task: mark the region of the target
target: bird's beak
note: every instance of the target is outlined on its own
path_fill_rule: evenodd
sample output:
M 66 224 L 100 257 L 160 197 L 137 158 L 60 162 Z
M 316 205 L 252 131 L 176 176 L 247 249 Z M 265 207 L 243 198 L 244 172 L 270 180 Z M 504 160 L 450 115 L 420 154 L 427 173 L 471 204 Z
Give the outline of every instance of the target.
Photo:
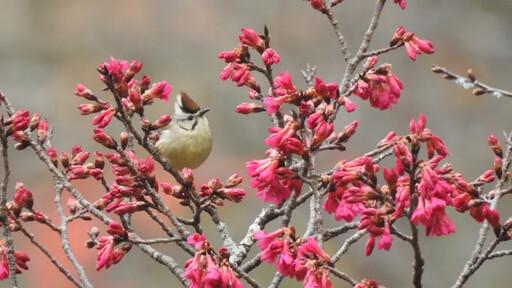
M 198 114 L 198 116 L 202 116 L 209 111 L 211 110 L 209 108 L 205 108 L 205 109 L 200 110 Z

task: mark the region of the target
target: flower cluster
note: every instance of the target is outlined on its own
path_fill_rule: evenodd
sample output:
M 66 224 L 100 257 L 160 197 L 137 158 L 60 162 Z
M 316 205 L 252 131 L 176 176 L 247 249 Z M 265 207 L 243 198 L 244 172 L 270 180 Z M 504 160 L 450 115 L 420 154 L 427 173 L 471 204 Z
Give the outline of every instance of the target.
M 429 40 L 423 39 L 419 39 L 415 37 L 413 32 L 409 32 L 401 26 L 397 28 L 391 41 L 390 42 L 390 46 L 393 46 L 402 43 L 405 45 L 406 51 L 408 55 L 411 60 L 415 61 L 416 57 L 416 54 L 420 54 L 424 53 L 429 54 L 433 54 L 434 52 L 433 44 Z
M 31 132 L 36 131 L 37 138 L 36 139 L 38 143 L 43 143 L 46 139 L 48 131 L 48 123 L 46 119 L 41 119 L 41 115 L 39 113 L 35 113 L 31 118 L 30 116 L 30 112 L 26 110 L 18 110 L 11 116 L 7 119 L 3 121 L 0 125 L 7 127 L 6 132 L 6 136 L 10 136 L 16 142 L 15 147 L 18 150 L 22 150 L 30 145 L 30 134 L 25 133 L 27 128 Z
M 262 231 L 255 232 L 253 236 L 258 242 L 258 246 L 261 250 L 260 259 L 270 264 L 275 264 L 278 272 L 282 275 L 297 279 L 299 281 L 304 281 L 304 287 L 314 287 L 329 288 L 333 287 L 329 278 L 328 279 L 329 272 L 328 268 L 331 264 L 330 258 L 318 244 L 314 237 L 308 237 L 304 240 L 300 238 L 295 238 L 295 231 L 293 227 L 283 227 L 273 232 L 269 233 Z
M 391 64 L 386 63 L 376 67 L 375 66 L 378 60 L 378 56 L 368 57 L 365 67 L 366 73 L 363 74 L 360 79 L 353 84 L 354 94 L 364 100 L 369 99 L 371 106 L 383 110 L 391 108 L 391 105 L 396 104 L 401 92 L 403 89 L 403 83 L 398 77 L 391 72 Z
M 7 248 L 3 242 L 0 243 L 0 281 L 9 278 L 9 264 L 7 252 Z M 23 273 L 21 269 L 28 270 L 27 262 L 31 260 L 26 253 L 19 251 L 14 251 L 14 255 L 16 266 L 16 274 L 19 274 Z
M 410 134 L 405 137 L 399 137 L 392 131 L 379 145 L 391 147 L 396 160 L 392 169 L 383 168 L 383 175 L 386 185 L 378 186 L 376 174 L 379 170 L 370 157 L 361 157 L 351 161 L 342 160 L 332 175 L 322 175 L 320 180 L 331 188 L 323 207 L 329 213 L 334 213 L 336 220 L 352 221 L 360 214 L 358 229 L 366 229 L 370 236 L 366 246 L 366 255 L 371 255 L 376 240 L 379 236 L 378 249 L 390 249 L 392 241 L 390 226 L 399 217 L 410 217 L 410 221 L 416 225 L 423 225 L 427 236 L 440 236 L 456 232 L 454 226 L 445 211 L 446 207 L 453 206 L 459 212 L 470 211 L 471 216 L 480 222 L 487 220 L 498 234 L 500 229 L 499 216 L 496 210 L 491 210 L 486 202 L 472 185 L 465 181 L 460 174 L 454 172 L 449 164 L 438 167 L 441 160 L 447 156 L 448 152 L 441 139 L 425 127 L 427 120 L 420 114 L 418 121 L 412 119 L 409 126 Z M 479 177 L 478 183 L 488 183 L 494 181 L 493 170 L 489 170 Z M 425 145 L 428 159 L 417 160 L 421 145 Z
M 207 184 L 200 184 L 199 194 L 195 194 L 194 176 L 192 170 L 188 168 L 184 168 L 182 172 L 186 185 L 190 185 L 190 190 L 180 185 L 172 186 L 165 182 L 161 183 L 161 186 L 164 193 L 178 199 L 180 204 L 184 206 L 189 206 L 196 200 L 195 196 L 199 196 L 199 201 L 204 204 L 209 203 L 215 205 L 216 207 L 224 205 L 224 200 L 225 200 L 237 203 L 241 202 L 244 198 L 246 194 L 244 190 L 236 187 L 242 182 L 242 178 L 236 173 L 229 177 L 224 183 L 218 178 L 211 179 Z
M 113 265 L 119 263 L 130 250 L 132 246 L 131 242 L 127 242 L 130 236 L 127 230 L 122 227 L 122 225 L 113 221 L 109 223 L 109 227 L 106 232 L 111 236 L 102 236 L 98 238 L 99 234 L 99 230 L 94 226 L 88 233 L 91 239 L 86 242 L 86 247 L 91 248 L 96 247 L 98 251 L 96 263 L 96 270 L 98 271 L 103 268 L 108 269 Z M 116 248 L 119 244 L 120 246 Z
M 95 207 L 101 210 L 104 209 L 108 212 L 113 212 L 119 215 L 130 214 L 143 210 L 148 207 L 149 200 L 144 196 L 148 194 L 147 189 L 154 189 L 158 192 L 158 184 L 155 175 L 153 159 L 149 156 L 144 159 L 137 159 L 132 151 L 125 151 L 117 154 L 109 153 L 104 155 L 112 165 L 112 172 L 116 177 L 114 181 L 110 186 L 108 192 L 104 194 L 101 198 L 94 203 Z
M 196 233 L 187 238 L 187 242 L 196 248 L 196 253 L 193 258 L 188 260 L 184 265 L 185 270 L 184 277 L 190 280 L 190 284 L 189 287 L 197 288 L 202 287 L 224 287 L 239 288 L 243 287 L 242 282 L 238 279 L 229 262 L 229 253 L 225 247 L 221 247 L 216 254 L 205 237 L 206 236 Z
M 119 98 L 129 118 L 134 113 L 144 116 L 144 106 L 152 104 L 155 98 L 168 101 L 172 88 L 166 81 L 157 82 L 150 86 L 151 80 L 147 75 L 143 75 L 140 80 L 133 78 L 138 74 L 142 68 L 142 63 L 135 60 L 130 63 L 124 60 L 119 60 L 111 57 L 109 62 L 104 62 L 99 65 L 100 78 L 107 86 L 107 88 Z M 76 84 L 74 94 L 91 102 L 79 105 L 78 108 L 82 115 L 97 114 L 93 119 L 92 124 L 99 129 L 106 127 L 114 117 L 122 117 L 117 106 L 102 100 L 89 89 L 82 84 Z M 95 130 L 96 135 L 102 130 Z

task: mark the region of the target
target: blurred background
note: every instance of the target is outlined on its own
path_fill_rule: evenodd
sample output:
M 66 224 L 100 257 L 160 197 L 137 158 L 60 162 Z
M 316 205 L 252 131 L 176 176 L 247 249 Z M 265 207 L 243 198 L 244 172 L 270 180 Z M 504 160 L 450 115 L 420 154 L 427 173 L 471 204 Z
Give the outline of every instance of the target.
M 112 56 L 121 59 L 142 61 L 144 65 L 141 73 L 148 74 L 154 82 L 166 80 L 173 86 L 173 97 L 181 90 L 187 91 L 201 106 L 212 108 L 208 115 L 215 139 L 213 152 L 205 164 L 196 171 L 197 184 L 215 177 L 225 180 L 236 171 L 244 176 L 244 187 L 249 188 L 244 162 L 264 158 L 265 146 L 262 140 L 268 135 L 269 120 L 265 113 L 247 116 L 236 114 L 233 109 L 240 103 L 248 101 L 246 88 L 237 88 L 232 82 L 220 82 L 219 74 L 225 63 L 216 58 L 220 51 L 234 49 L 242 26 L 261 32 L 266 24 L 272 36 L 271 45 L 281 55 L 281 63 L 275 66 L 274 73 L 289 71 L 296 86 L 305 89 L 300 72 L 308 63 L 317 66 L 317 74 L 327 82 L 339 82 L 345 67 L 334 33 L 325 17 L 311 8 L 308 2 L 296 0 L 218 1 L 102 1 L 102 6 L 91 2 L 31 1 L 2 1 L 0 16 L 0 90 L 12 101 L 16 108 L 39 112 L 55 127 L 53 144 L 60 152 L 80 143 L 88 151 L 103 149 L 92 140 L 91 116 L 80 116 L 77 106 L 84 102 L 73 94 L 75 83 L 82 83 L 105 99 L 110 99 L 100 91 L 104 86 L 98 80 L 97 65 Z M 502 140 L 502 131 L 511 131 L 510 110 L 512 99 L 497 99 L 488 95 L 478 97 L 430 72 L 431 64 L 438 64 L 464 76 L 468 68 L 473 68 L 478 79 L 490 85 L 510 90 L 510 64 L 512 57 L 512 2 L 504 0 L 411 1 L 404 12 L 389 0 L 386 6 L 370 49 L 386 48 L 396 28 L 401 25 L 421 39 L 429 39 L 435 44 L 435 55 L 418 55 L 416 62 L 410 60 L 403 49 L 379 57 L 379 63 L 393 63 L 393 72 L 403 81 L 405 86 L 398 104 L 388 111 L 378 111 L 356 97 L 352 98 L 358 108 L 353 114 L 342 113 L 337 120 L 337 131 L 355 119 L 359 120 L 359 126 L 344 152 L 327 153 L 319 158 L 319 169 L 327 169 L 342 159 L 352 159 L 372 149 L 391 130 L 407 134 L 409 120 L 424 112 L 431 130 L 443 139 L 452 155 L 446 159 L 470 181 L 492 166 L 494 156 L 487 145 L 487 135 L 492 132 Z M 107 270 L 95 271 L 96 250 L 87 250 L 83 245 L 87 238 L 86 231 L 96 222 L 82 222 L 71 225 L 73 249 L 96 287 L 178 287 L 179 283 L 168 270 L 155 263 L 135 247 L 120 263 Z M 420 237 L 426 263 L 423 282 L 425 287 L 450 287 L 454 282 L 475 245 L 479 225 L 469 217 L 447 209 L 457 229 L 456 234 L 439 238 Z M 373 278 L 386 287 L 411 287 L 411 271 L 412 253 L 410 247 L 396 238 L 390 252 L 375 250 L 370 257 L 363 257 L 365 237 L 342 258 L 337 267 L 356 279 Z M 15 181 L 22 181 L 34 194 L 37 209 L 55 219 L 51 179 L 48 172 L 30 151 L 10 151 L 12 174 L 10 193 L 14 191 Z M 20 235 L 15 235 L 16 249 L 26 251 L 32 259 L 29 263 L 30 269 L 19 277 L 20 287 L 72 287 L 46 258 Z M 348 1 L 334 9 L 352 52 L 358 47 L 373 11 L 374 1 Z M 264 206 L 253 190 L 247 189 L 249 196 L 239 205 L 228 203 L 220 209 L 221 217 L 227 222 L 236 242 L 245 235 L 248 225 Z M 510 287 L 510 259 L 503 258 L 486 263 L 465 287 Z M 61 248 L 56 234 L 43 227 L 28 224 L 38 239 L 54 252 Z M 161 232 L 144 218 L 135 217 L 135 228 L 145 237 L 163 237 Z M 104 193 L 94 181 L 76 181 L 87 199 L 94 201 Z M 272 267 L 264 263 L 252 273 L 266 287 L 272 279 Z M 151 121 L 171 111 L 171 103 L 159 102 L 146 112 Z M 170 254 L 182 264 L 190 258 L 173 245 L 158 245 L 157 249 Z M 216 248 L 221 245 L 208 217 L 203 217 L 206 234 Z M 296 211 L 295 225 L 300 235 L 304 232 L 307 210 Z M 350 233 L 327 243 L 326 250 L 331 254 L 337 250 Z M 510 201 L 503 201 L 500 208 L 503 221 L 510 215 Z M 287 279 L 281 287 L 299 287 L 301 283 Z M 337 225 L 330 214 L 324 218 L 330 228 Z M 119 126 L 111 125 L 107 130 L 114 135 L 120 132 Z M 160 171 L 159 181 L 172 182 L 169 176 Z M 70 266 L 62 253 L 56 252 L 56 257 Z M 349 286 L 332 278 L 336 288 Z M 178 212 L 180 208 L 169 198 L 169 204 Z M 8 281 L 2 281 L 0 287 L 8 287 Z M 499 248 L 511 248 L 507 243 Z M 269 225 L 268 232 L 277 226 Z

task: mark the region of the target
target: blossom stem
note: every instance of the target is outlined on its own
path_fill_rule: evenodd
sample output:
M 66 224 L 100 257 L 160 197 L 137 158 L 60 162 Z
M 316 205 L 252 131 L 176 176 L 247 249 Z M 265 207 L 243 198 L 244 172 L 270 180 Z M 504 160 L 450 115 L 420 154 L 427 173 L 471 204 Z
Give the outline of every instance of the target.
M 477 81 L 476 79 L 472 80 L 449 71 L 446 68 L 435 65 L 433 65 L 432 70 L 434 73 L 443 74 L 444 78 L 457 84 L 465 89 L 480 89 L 482 94 L 486 93 L 490 93 L 497 97 L 504 96 L 508 97 L 512 97 L 512 92 L 510 91 L 495 88 L 484 83 Z M 474 93 L 479 90 L 473 90 L 473 94 Z M 480 93 L 475 95 L 481 95 Z
M 349 283 L 353 286 L 354 286 L 358 283 L 357 281 L 353 279 L 345 273 L 342 272 L 338 270 L 333 267 L 328 267 L 329 271 L 334 275 L 343 280 L 344 280 Z
M 7 252 L 8 263 L 9 271 L 9 277 L 12 287 L 17 287 L 16 269 L 16 265 L 14 253 L 13 242 L 10 231 L 9 224 L 9 215 L 8 210 L 6 206 L 7 202 L 7 188 L 10 175 L 10 170 L 8 158 L 8 146 L 7 137 L 3 125 L 4 120 L 2 116 L 0 116 L 0 138 L 3 162 L 4 177 L 1 184 L 0 205 L 0 219 L 2 224 L 3 230 L 3 236 L 5 240 L 5 245 Z M 1 98 L 5 100 L 5 98 L 0 91 Z
M 33 234 L 28 232 L 19 220 L 15 218 L 12 218 L 19 227 L 20 231 L 29 239 L 31 243 L 35 245 L 39 250 L 45 254 L 48 258 L 63 275 L 73 283 L 76 287 L 82 288 L 87 286 L 82 285 L 76 278 L 72 276 L 70 272 L 59 262 L 53 256 L 48 249 L 36 240 Z M 88 286 L 91 287 L 93 286 Z
M 64 252 L 67 257 L 73 265 L 79 276 L 84 287 L 93 287 L 88 278 L 82 265 L 79 263 L 71 249 L 69 242 L 68 233 L 68 219 L 67 219 L 62 206 L 61 199 L 62 192 L 64 188 L 59 180 L 54 176 L 53 178 L 54 184 L 54 188 L 55 196 L 54 200 L 60 220 L 61 224 L 59 229 L 60 231 L 61 244 Z
M 344 244 L 342 246 L 331 259 L 331 263 L 335 263 L 340 260 L 341 256 L 346 253 L 351 245 L 355 243 L 360 239 L 367 233 L 366 229 L 362 229 L 364 230 L 360 230 L 352 235 L 352 236 L 345 240 Z
M 462 287 L 465 283 L 483 263 L 486 259 L 492 259 L 488 257 L 500 241 L 496 239 L 491 243 L 485 253 L 481 255 L 483 247 L 487 238 L 488 231 L 490 226 L 488 221 L 485 221 L 479 231 L 479 237 L 472 254 L 470 258 L 466 263 L 463 270 L 460 274 L 452 288 L 457 288 Z M 502 168 L 503 173 L 507 173 L 508 170 L 512 162 L 512 133 L 505 136 L 507 147 Z M 499 201 L 503 195 L 502 190 L 506 177 L 504 177 L 496 183 L 495 190 L 497 192 L 494 198 L 491 202 L 490 209 L 495 209 Z

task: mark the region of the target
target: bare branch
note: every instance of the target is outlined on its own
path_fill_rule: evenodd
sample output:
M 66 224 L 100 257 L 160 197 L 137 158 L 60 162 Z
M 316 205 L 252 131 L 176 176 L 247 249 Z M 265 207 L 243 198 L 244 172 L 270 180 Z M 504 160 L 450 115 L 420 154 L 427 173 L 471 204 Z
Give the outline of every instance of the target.
M 477 81 L 471 69 L 468 70 L 468 78 L 459 75 L 449 71 L 443 67 L 433 65 L 432 71 L 435 73 L 442 74 L 445 79 L 453 82 L 467 90 L 468 89 L 472 89 L 472 93 L 477 96 L 488 93 L 498 98 L 505 96 L 506 97 L 512 97 L 512 92 L 506 90 L 498 89 L 481 82 Z

